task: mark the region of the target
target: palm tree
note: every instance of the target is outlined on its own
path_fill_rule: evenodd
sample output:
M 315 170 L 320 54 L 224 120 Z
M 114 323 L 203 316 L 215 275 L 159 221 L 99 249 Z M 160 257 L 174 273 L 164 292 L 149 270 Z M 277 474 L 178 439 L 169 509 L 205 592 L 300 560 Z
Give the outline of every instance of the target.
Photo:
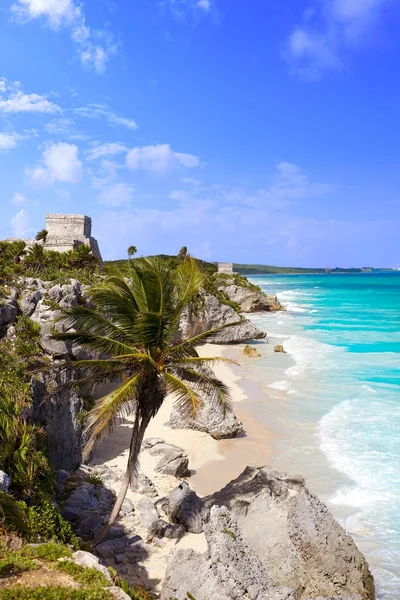
M 97 258 L 93 254 L 91 249 L 89 245 L 84 244 L 80 244 L 76 249 L 72 251 L 69 257 L 69 263 L 71 267 L 79 269 L 86 269 L 89 271 L 93 271 L 99 264 Z
M 129 246 L 127 251 L 129 258 L 131 258 L 137 253 L 137 249 L 136 246 L 132 245 L 130 246 Z
M 103 357 L 63 364 L 63 368 L 73 368 L 85 373 L 77 382 L 99 384 L 111 381 L 117 382 L 117 388 L 98 400 L 88 416 L 86 428 L 87 443 L 84 450 L 84 458 L 88 457 L 96 442 L 112 429 L 119 417 L 130 414 L 134 416 L 127 466 L 121 488 L 107 524 L 92 543 L 97 544 L 117 518 L 130 484 L 134 484 L 142 441 L 150 421 L 157 413 L 169 392 L 174 395 L 176 403 L 183 412 L 194 414 L 201 403 L 200 394 L 209 393 L 213 401 L 230 410 L 229 389 L 209 370 L 203 368 L 206 364 L 228 359 L 199 357 L 194 346 L 220 329 L 214 329 L 185 341 L 175 341 L 180 315 L 199 291 L 205 277 L 197 261 L 189 257 L 174 270 L 164 261 L 155 257 L 137 261 L 130 269 L 129 278 L 125 279 L 121 276 L 112 276 L 102 285 L 93 289 L 92 296 L 94 308 L 75 306 L 67 310 L 62 320 L 66 329 L 74 328 L 74 332 L 55 334 L 56 338 L 89 348 Z
M 48 231 L 44 229 L 43 229 L 37 233 L 35 237 L 35 240 L 38 241 L 43 241 L 43 244 L 45 244 L 48 235 Z
M 188 252 L 188 248 L 185 246 L 183 246 L 180 250 L 178 254 L 178 260 L 182 262 L 183 261 L 187 258 Z
M 33 271 L 36 276 L 45 270 L 49 263 L 49 255 L 45 251 L 43 246 L 39 244 L 35 244 L 28 249 L 26 256 L 23 263 Z

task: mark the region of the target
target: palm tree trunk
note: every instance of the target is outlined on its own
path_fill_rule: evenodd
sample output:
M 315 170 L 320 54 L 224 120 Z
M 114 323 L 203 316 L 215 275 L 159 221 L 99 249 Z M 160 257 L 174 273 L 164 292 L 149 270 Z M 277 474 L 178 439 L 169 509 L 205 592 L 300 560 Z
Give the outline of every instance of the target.
M 147 416 L 141 417 L 139 409 L 136 415 L 131 439 L 129 456 L 126 470 L 119 493 L 107 523 L 94 538 L 90 545 L 94 549 L 106 535 L 114 523 L 118 516 L 130 485 L 136 473 L 136 468 L 145 432 L 152 416 Z

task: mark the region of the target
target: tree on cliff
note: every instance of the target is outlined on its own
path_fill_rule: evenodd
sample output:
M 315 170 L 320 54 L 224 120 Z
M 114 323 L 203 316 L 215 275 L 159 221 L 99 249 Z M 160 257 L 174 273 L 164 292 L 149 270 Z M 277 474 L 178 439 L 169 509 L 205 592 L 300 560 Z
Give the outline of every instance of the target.
M 178 254 L 178 259 L 181 263 L 182 262 L 187 259 L 188 254 L 188 250 L 186 246 L 183 246 L 180 250 Z
M 136 246 L 132 245 L 130 246 L 129 246 L 127 251 L 129 258 L 133 258 L 133 256 L 137 253 L 137 249 Z
M 214 401 L 230 411 L 229 391 L 225 384 L 200 366 L 222 359 L 213 357 L 200 358 L 194 346 L 222 328 L 214 329 L 185 341 L 175 341 L 181 314 L 199 291 L 205 276 L 196 260 L 189 257 L 174 270 L 166 262 L 156 258 L 142 259 L 131 265 L 128 279 L 112 275 L 103 285 L 93 289 L 92 298 L 95 307 L 75 306 L 66 311 L 63 322 L 66 329 L 74 328 L 74 332 L 56 334 L 56 338 L 78 346 L 82 345 L 98 353 L 102 358 L 76 361 L 63 366 L 86 374 L 78 381 L 100 384 L 111 380 L 119 383 L 114 390 L 98 400 L 87 417 L 85 457 L 89 455 L 95 443 L 115 425 L 118 417 L 133 414 L 134 418 L 129 454 L 125 476 L 107 525 L 93 541 L 95 546 L 104 536 L 117 517 L 130 484 L 135 482 L 140 449 L 149 422 L 155 416 L 169 393 L 174 395 L 176 403 L 182 411 L 194 415 L 201 402 L 201 393 L 209 393 Z

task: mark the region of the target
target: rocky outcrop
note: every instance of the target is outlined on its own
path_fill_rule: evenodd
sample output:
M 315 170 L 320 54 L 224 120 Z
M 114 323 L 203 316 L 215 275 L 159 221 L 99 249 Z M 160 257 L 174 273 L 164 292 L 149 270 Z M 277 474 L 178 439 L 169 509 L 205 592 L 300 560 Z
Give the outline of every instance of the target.
M 190 429 L 200 431 L 207 433 L 216 440 L 238 437 L 243 431 L 243 425 L 232 410 L 224 413 L 223 407 L 217 404 L 208 404 L 206 400 L 203 405 L 198 408 L 195 417 L 183 413 L 177 408 L 173 409 L 168 423 L 171 428 L 176 429 Z
M 80 465 L 82 458 L 81 450 L 82 440 L 82 425 L 79 419 L 79 414 L 82 409 L 82 398 L 77 392 L 75 388 L 68 385 L 73 382 L 75 376 L 70 372 L 64 371 L 62 372 L 50 372 L 33 377 L 31 383 L 32 402 L 31 413 L 33 421 L 42 426 L 46 432 L 47 448 L 47 453 L 51 466 L 55 469 L 65 469 L 69 471 L 76 469 Z
M 243 354 L 246 356 L 251 357 L 261 357 L 261 355 L 256 348 L 253 347 L 249 345 L 246 345 L 243 350 Z
M 227 344 L 244 342 L 248 340 L 265 338 L 266 334 L 258 329 L 247 319 L 241 316 L 231 307 L 220 302 L 215 296 L 209 295 L 205 295 L 203 299 L 203 305 L 197 309 L 191 306 L 184 310 L 180 321 L 177 338 L 179 340 L 187 339 L 195 336 L 214 328 L 223 327 L 220 331 L 213 335 L 208 341 L 212 343 L 221 344 Z
M 284 349 L 283 345 L 275 345 L 274 350 L 275 353 L 286 353 Z
M 225 507 L 212 507 L 209 522 L 205 528 L 208 549 L 207 553 L 203 555 L 190 549 L 181 549 L 176 552 L 168 566 L 161 593 L 161 600 L 180 599 L 191 597 L 197 600 L 231 600 L 236 599 L 259 600 L 296 600 L 293 590 L 277 587 L 268 575 L 267 571 L 257 556 L 247 543 L 236 522 Z
M 285 310 L 275 295 L 267 295 L 263 292 L 252 288 L 238 285 L 233 282 L 230 284 L 228 280 L 228 285 L 220 286 L 219 289 L 227 294 L 230 300 L 235 302 L 239 305 L 241 312 L 250 313 L 268 311 L 280 311 Z
M 204 525 L 208 517 L 209 511 L 205 506 L 203 502 L 189 486 L 187 482 L 182 482 L 178 487 L 173 490 L 163 504 L 163 510 L 172 523 L 177 523 L 183 525 L 187 531 L 194 533 L 202 533 Z
M 316 598 L 349 597 L 365 600 L 374 600 L 374 582 L 365 559 L 356 546 L 353 540 L 335 520 L 322 502 L 306 488 L 303 478 L 281 474 L 268 467 L 259 468 L 247 467 L 241 475 L 221 490 L 206 499 L 206 506 L 226 506 L 236 520 L 249 545 L 258 556 L 274 583 L 292 588 L 296 591 L 296 598 Z
M 164 441 L 158 438 L 146 438 L 144 445 L 144 449 L 147 449 L 151 455 L 160 455 L 161 457 L 155 468 L 156 472 L 166 475 L 170 475 L 178 478 L 185 477 L 190 477 L 191 473 L 188 467 L 189 460 L 183 449 L 177 446 L 165 443 Z

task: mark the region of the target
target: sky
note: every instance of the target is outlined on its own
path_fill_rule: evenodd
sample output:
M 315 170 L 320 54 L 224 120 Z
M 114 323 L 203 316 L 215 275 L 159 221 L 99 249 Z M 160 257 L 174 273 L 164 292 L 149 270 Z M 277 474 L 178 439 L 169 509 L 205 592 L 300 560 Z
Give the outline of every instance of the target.
M 136 245 L 140 255 L 161 253 L 176 254 L 184 244 L 194 256 L 211 260 L 291 266 L 337 267 L 365 266 L 400 267 L 400 10 L 396 0 L 95 0 L 0 0 L 0 237 L 32 237 L 44 226 L 46 213 L 88 214 L 93 219 L 93 231 L 105 259 L 125 258 L 129 245 Z

